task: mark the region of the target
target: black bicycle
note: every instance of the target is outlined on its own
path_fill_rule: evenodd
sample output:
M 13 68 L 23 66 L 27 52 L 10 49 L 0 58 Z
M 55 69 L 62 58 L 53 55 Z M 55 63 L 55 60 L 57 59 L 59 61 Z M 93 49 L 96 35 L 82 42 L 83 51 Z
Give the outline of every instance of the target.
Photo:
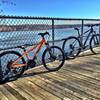
M 91 28 L 90 29 L 86 31 L 82 34 L 81 35 L 78 28 L 74 28 L 76 31 L 77 29 L 78 35 L 78 37 L 72 36 L 71 36 L 67 38 L 63 39 L 64 40 L 63 45 L 62 47 L 65 53 L 66 59 L 72 59 L 76 57 L 80 54 L 81 51 L 85 50 L 89 50 L 89 49 L 95 54 L 100 53 L 100 34 L 96 34 L 96 31 L 94 31 L 94 26 L 98 26 L 100 24 L 96 24 L 92 25 L 85 25 Z M 88 35 L 86 36 L 85 37 L 86 37 L 85 40 L 83 35 L 86 34 Z

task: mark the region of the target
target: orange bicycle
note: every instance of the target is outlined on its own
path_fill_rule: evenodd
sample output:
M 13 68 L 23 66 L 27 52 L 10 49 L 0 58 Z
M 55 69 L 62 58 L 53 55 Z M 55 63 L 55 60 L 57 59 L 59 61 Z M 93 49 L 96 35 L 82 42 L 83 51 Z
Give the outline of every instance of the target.
M 0 83 L 8 81 L 12 79 L 16 78 L 16 79 L 21 76 L 26 69 L 28 69 L 28 67 L 32 68 L 35 67 L 36 62 L 35 61 L 37 56 L 39 52 L 45 44 L 46 48 L 43 53 L 42 58 L 42 62 L 44 66 L 47 70 L 52 71 L 58 70 L 63 66 L 65 59 L 64 53 L 63 52 L 61 48 L 57 46 L 49 46 L 49 43 L 46 41 L 45 36 L 45 35 L 49 35 L 49 33 L 47 32 L 44 33 L 39 33 L 38 36 L 39 34 L 42 38 L 42 40 L 34 46 L 32 47 L 28 50 L 27 50 L 23 47 L 21 48 L 25 51 L 24 52 L 23 54 L 18 53 L 20 52 L 12 51 L 6 51 L 0 54 Z M 34 53 L 34 56 L 31 58 L 29 55 L 29 54 L 32 50 Z M 34 48 L 35 50 L 36 48 L 38 49 L 34 52 Z

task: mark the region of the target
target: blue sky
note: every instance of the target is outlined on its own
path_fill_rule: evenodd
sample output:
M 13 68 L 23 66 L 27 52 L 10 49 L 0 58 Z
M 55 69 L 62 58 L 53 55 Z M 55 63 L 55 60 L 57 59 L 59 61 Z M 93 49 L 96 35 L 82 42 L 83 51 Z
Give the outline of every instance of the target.
M 11 15 L 28 16 L 35 16 L 52 17 L 57 17 L 74 18 L 100 18 L 100 0 L 4 0 L 0 0 L 0 9 L 3 9 L 4 10 L 4 14 L 7 15 Z M 3 1 L 3 3 L 1 2 Z

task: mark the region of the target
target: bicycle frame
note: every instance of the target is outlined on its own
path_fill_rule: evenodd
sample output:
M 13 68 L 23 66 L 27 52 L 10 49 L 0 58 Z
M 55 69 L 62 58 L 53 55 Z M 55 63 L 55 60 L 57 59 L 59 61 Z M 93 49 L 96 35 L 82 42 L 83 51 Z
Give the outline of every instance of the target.
M 88 40 L 91 34 L 93 33 L 97 34 L 96 33 L 93 28 L 92 26 L 90 29 L 86 31 L 81 35 L 78 37 L 79 39 L 80 37 L 80 40 L 82 48 L 84 48 L 85 47 Z M 88 33 L 89 31 L 89 34 L 88 34 L 86 39 L 85 40 L 83 44 L 82 40 L 83 42 L 83 36 L 82 35 Z
M 26 64 L 28 63 L 22 64 L 17 63 L 20 61 L 22 57 L 26 56 L 26 58 L 30 60 L 34 60 L 37 56 L 39 52 L 42 48 L 43 46 L 47 44 L 47 42 L 45 38 L 43 38 L 40 42 L 27 51 L 24 51 L 24 52 L 21 57 L 20 57 L 14 61 L 12 62 L 11 67 L 12 68 L 24 67 L 28 65 Z M 30 57 L 29 54 L 32 50 L 34 53 L 34 49 L 36 49 L 37 47 L 37 50 L 34 54 L 33 58 Z
M 95 33 L 96 35 L 96 33 L 93 28 L 93 26 L 88 30 L 86 31 L 82 34 L 80 34 L 79 29 L 75 29 L 78 31 L 78 37 L 77 37 L 79 40 L 81 44 L 81 48 L 84 49 L 85 49 L 86 45 L 87 42 L 91 34 Z M 89 33 L 87 37 L 84 42 L 83 44 L 83 34 L 84 34 L 88 33 L 89 31 Z M 72 44 L 76 45 L 76 44 L 74 40 Z

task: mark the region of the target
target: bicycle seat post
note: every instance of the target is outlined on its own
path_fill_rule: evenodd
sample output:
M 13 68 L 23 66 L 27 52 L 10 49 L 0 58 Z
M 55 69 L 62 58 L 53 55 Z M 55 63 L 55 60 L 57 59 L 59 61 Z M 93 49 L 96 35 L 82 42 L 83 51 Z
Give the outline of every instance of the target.
M 73 28 L 78 32 L 78 36 L 79 38 L 81 34 L 80 33 L 78 28 Z

